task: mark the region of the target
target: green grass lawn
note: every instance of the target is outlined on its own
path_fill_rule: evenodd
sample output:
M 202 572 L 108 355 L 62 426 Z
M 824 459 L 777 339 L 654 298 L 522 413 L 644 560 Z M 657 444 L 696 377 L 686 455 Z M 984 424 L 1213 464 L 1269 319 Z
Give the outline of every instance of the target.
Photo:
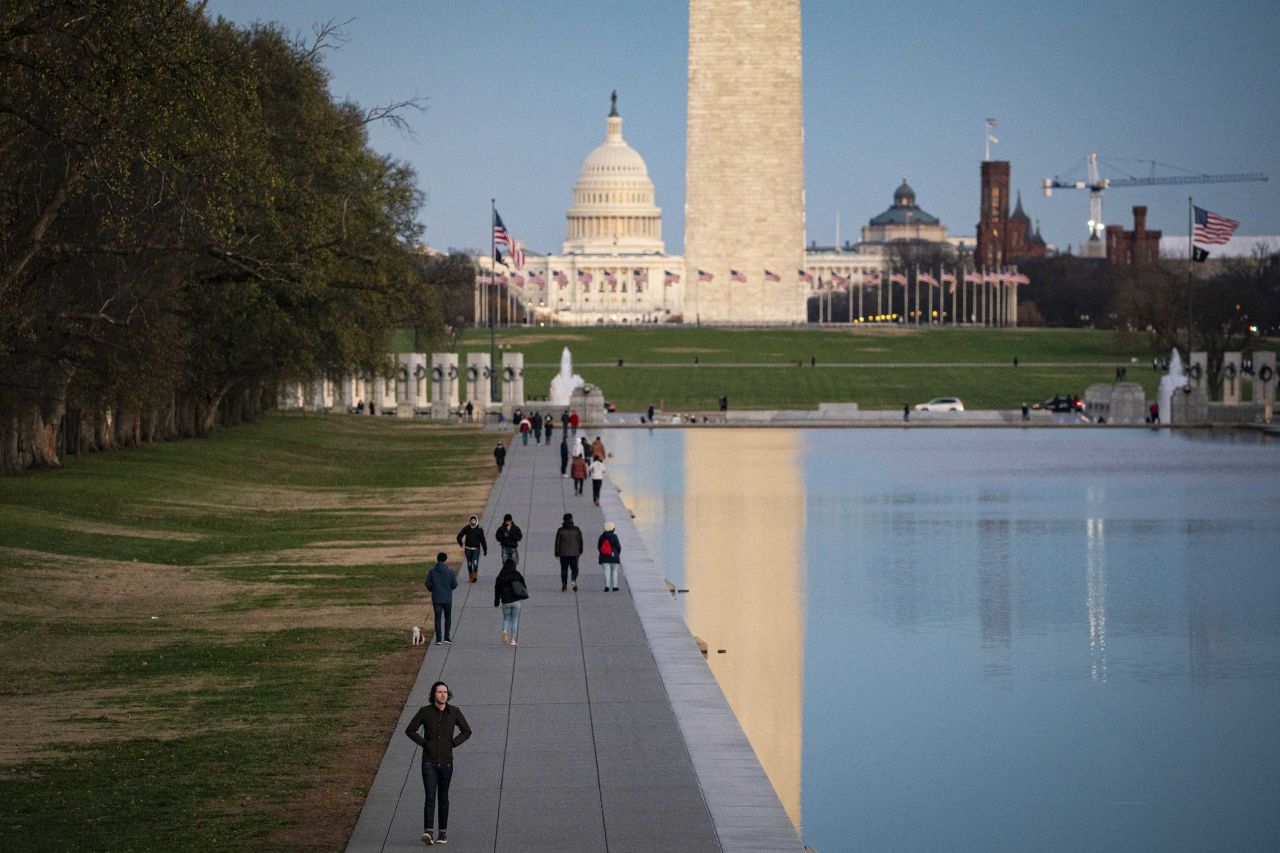
M 211 440 L 178 442 L 70 460 L 65 469 L 0 479 L 0 693 L 5 731 L 0 737 L 0 850 L 91 850 L 341 849 L 422 654 L 407 646 L 408 627 L 431 621 L 421 582 L 427 557 L 453 548 L 452 536 L 467 513 L 482 506 L 492 479 L 492 437 L 475 430 L 367 418 L 276 415 L 254 424 L 221 431 Z
M 1115 366 L 1126 366 L 1128 379 L 1141 383 L 1149 396 L 1158 386 L 1159 374 L 1150 369 L 1151 354 L 1142 336 L 1088 330 L 943 328 L 930 330 L 861 328 L 849 329 L 600 328 L 503 329 L 496 334 L 498 346 L 525 353 L 525 395 L 544 395 L 564 347 L 570 348 L 577 374 L 603 388 L 607 399 L 630 411 L 661 403 L 669 410 L 715 410 L 719 396 L 727 395 L 733 408 L 816 408 L 820 402 L 857 402 L 863 409 L 895 409 L 939 396 L 959 396 L 969 408 L 1010 409 L 1060 394 L 1081 394 L 1090 383 L 1115 381 Z M 489 350 L 488 330 L 470 331 L 461 342 L 460 352 Z

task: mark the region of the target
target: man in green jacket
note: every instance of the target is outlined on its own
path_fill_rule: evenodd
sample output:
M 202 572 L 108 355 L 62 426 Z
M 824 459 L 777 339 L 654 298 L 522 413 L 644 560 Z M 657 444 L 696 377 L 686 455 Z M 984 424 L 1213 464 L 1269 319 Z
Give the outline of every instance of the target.
M 426 844 L 447 843 L 447 829 L 449 806 L 449 788 L 453 772 L 453 749 L 467 740 L 473 733 L 461 711 L 448 703 L 451 693 L 445 682 L 437 681 L 431 687 L 431 704 L 419 708 L 405 730 L 406 735 L 422 748 L 421 769 L 425 792 L 424 811 L 424 831 L 420 839 Z M 439 797 L 438 832 L 432 834 L 436 823 L 436 804 L 437 792 Z

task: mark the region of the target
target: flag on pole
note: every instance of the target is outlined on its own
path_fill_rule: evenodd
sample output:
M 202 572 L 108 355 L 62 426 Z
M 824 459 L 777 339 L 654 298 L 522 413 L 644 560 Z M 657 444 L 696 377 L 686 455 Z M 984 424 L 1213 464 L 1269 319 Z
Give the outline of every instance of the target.
M 529 272 L 529 281 L 531 285 L 535 285 L 541 288 L 545 288 L 546 284 L 545 278 L 540 272 Z
M 897 273 L 891 273 L 889 277 L 890 284 L 899 284 L 905 286 L 907 285 L 907 278 L 905 274 Z
M 608 284 L 610 288 L 616 290 L 617 280 L 613 272 L 609 270 L 605 270 L 603 274 L 604 276 L 604 282 Z
M 513 272 L 511 275 L 511 285 L 522 288 L 524 287 L 524 277 L 517 272 Z
M 557 270 L 553 272 L 553 279 L 559 286 L 567 286 L 567 278 L 562 271 Z
M 697 272 L 697 280 L 700 282 L 705 282 L 710 283 L 713 279 L 713 274 L 699 269 Z
M 484 286 L 488 286 L 492 284 L 492 273 L 487 270 L 479 270 L 476 275 L 477 284 Z
M 1193 242 L 1197 242 L 1212 245 L 1226 244 L 1239 225 L 1238 221 L 1226 218 L 1197 206 L 1193 206 L 1194 216 Z
M 507 278 L 505 273 L 497 273 L 494 278 L 494 284 L 498 286 L 506 286 L 507 282 Z
M 780 277 L 766 269 L 764 272 L 764 280 L 767 282 L 780 282 Z
M 862 273 L 862 284 L 864 287 L 869 286 L 879 286 L 880 279 L 878 274 L 866 273 Z
M 1206 261 L 1210 255 L 1208 251 L 1198 246 L 1192 245 L 1192 260 L 1197 263 L 1202 263 Z
M 941 284 L 948 286 L 948 292 L 954 293 L 957 283 L 955 275 L 950 273 L 943 272 L 940 277 Z
M 994 272 L 987 271 L 981 275 L 980 282 L 986 284 L 991 284 L 999 282 L 1000 275 Z
M 966 272 L 963 277 L 966 284 L 979 284 L 983 283 L 983 274 L 975 270 L 972 272 Z
M 680 282 L 681 277 L 677 274 L 664 270 L 664 286 L 669 287 Z
M 798 275 L 800 280 L 809 284 L 813 284 L 814 280 L 811 274 L 804 270 L 798 270 Z
M 746 275 L 736 270 L 730 269 L 730 282 L 747 283 Z
M 649 276 L 647 269 L 641 268 L 634 268 L 632 274 L 633 282 L 638 285 L 648 284 Z
M 841 276 L 840 274 L 833 271 L 832 275 L 839 287 L 843 288 L 849 286 L 851 280 L 850 277 Z
M 927 284 L 933 287 L 938 287 L 939 285 L 938 281 L 929 273 L 917 273 L 917 279 L 919 282 Z
M 493 214 L 493 241 L 496 246 L 504 246 L 510 251 L 514 251 L 514 242 L 506 228 L 498 211 L 494 207 Z
M 581 285 L 589 286 L 593 280 L 593 276 L 589 271 L 579 270 L 577 273 L 578 280 Z
M 989 117 L 986 122 L 988 141 L 992 143 L 998 143 L 999 141 L 994 132 L 997 128 L 997 124 L 995 120 Z

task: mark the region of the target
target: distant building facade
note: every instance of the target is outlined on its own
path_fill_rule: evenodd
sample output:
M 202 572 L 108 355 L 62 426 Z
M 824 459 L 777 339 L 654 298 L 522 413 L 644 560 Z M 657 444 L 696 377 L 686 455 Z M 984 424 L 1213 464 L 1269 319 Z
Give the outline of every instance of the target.
M 985 161 L 981 163 L 980 219 L 978 225 L 974 256 L 975 267 L 995 270 L 1007 265 L 1013 265 L 1022 260 L 1046 257 L 1047 246 L 1040 234 L 1038 224 L 1033 230 L 1030 218 L 1025 213 L 1019 192 L 1015 210 L 1010 215 L 1009 208 L 1011 170 L 1009 161 Z
M 1109 263 L 1120 266 L 1140 266 L 1158 262 L 1162 231 L 1146 229 L 1147 210 L 1146 206 L 1134 206 L 1132 210 L 1133 214 L 1134 226 L 1132 230 L 1127 230 L 1121 225 L 1107 225 L 1105 230 L 1106 246 L 1106 257 Z

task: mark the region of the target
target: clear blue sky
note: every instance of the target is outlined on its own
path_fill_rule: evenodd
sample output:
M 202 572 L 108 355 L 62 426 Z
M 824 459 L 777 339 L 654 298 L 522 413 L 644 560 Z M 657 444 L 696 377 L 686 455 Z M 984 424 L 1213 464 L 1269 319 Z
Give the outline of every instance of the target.
M 1050 243 L 1078 245 L 1088 217 L 1088 193 L 1060 190 L 1047 200 L 1039 189 L 1045 176 L 1084 178 L 1085 159 L 1091 150 L 1121 167 L 1102 170 L 1105 178 L 1149 174 L 1150 166 L 1122 159 L 1156 160 L 1204 173 L 1266 172 L 1271 182 L 1111 190 L 1106 195 L 1105 221 L 1131 225 L 1130 206 L 1147 204 L 1151 226 L 1175 235 L 1186 232 L 1186 198 L 1242 222 L 1240 234 L 1280 235 L 1280 5 L 1270 2 L 1202 3 L 1188 0 L 1039 3 L 961 0 L 900 3 L 803 0 L 807 215 L 808 238 L 831 244 L 839 209 L 844 240 L 888 205 L 901 176 L 908 176 L 922 206 L 956 234 L 974 234 L 978 213 L 978 174 L 986 116 L 1000 123 L 993 158 L 1011 160 L 1013 184 Z M 334 0 L 211 0 L 209 10 L 242 24 L 272 20 L 303 36 L 319 21 L 345 21 L 346 45 L 325 55 L 334 95 L 367 106 L 423 96 L 427 111 L 410 115 L 412 138 L 381 126 L 371 131 L 372 146 L 413 165 L 427 200 L 421 214 L 428 243 L 439 248 L 488 246 L 488 199 L 494 196 L 510 230 L 534 252 L 558 252 L 565 237 L 565 214 L 582 160 L 602 140 L 610 90 L 617 88 L 626 139 L 646 158 L 662 209 L 667 251 L 682 252 L 687 48 L 687 0 L 382 0 L 359 3 Z

